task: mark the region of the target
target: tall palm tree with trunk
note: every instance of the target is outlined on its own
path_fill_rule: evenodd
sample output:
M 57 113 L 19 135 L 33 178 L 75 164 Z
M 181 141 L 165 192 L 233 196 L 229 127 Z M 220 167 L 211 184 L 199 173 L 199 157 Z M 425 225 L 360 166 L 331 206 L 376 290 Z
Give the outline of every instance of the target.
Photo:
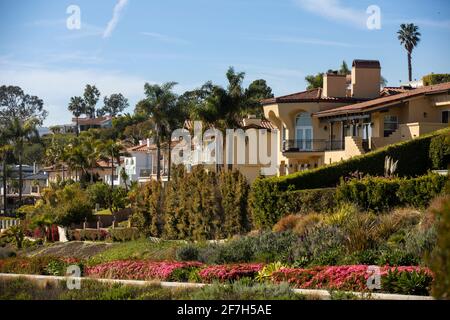
M 400 24 L 400 30 L 397 32 L 399 41 L 405 48 L 407 52 L 408 64 L 408 71 L 409 81 L 412 81 L 412 53 L 414 49 L 420 41 L 421 34 L 419 31 L 419 27 L 411 23 L 409 24 Z
M 76 134 L 78 137 L 79 133 L 79 118 L 82 114 L 86 112 L 86 105 L 82 97 L 77 96 L 71 98 L 68 106 L 68 110 L 73 114 L 76 119 Z
M 31 118 L 24 121 L 17 117 L 13 117 L 10 121 L 6 131 L 7 136 L 11 139 L 11 142 L 14 147 L 14 151 L 16 155 L 19 165 L 19 205 L 23 204 L 22 203 L 23 183 L 23 172 L 22 168 L 23 164 L 23 157 L 24 147 L 25 143 L 35 136 L 38 137 L 37 127 L 39 124 L 39 120 L 36 118 Z
M 114 162 L 116 161 L 117 165 L 120 166 L 121 157 L 129 155 L 124 146 L 119 142 L 118 142 L 112 140 L 108 140 L 100 146 L 100 158 L 106 161 L 110 161 L 111 167 L 111 188 L 114 188 L 114 177 L 115 169 Z
M 138 103 L 136 107 L 136 112 L 147 115 L 154 123 L 154 131 L 155 141 L 157 148 L 157 160 L 156 164 L 157 170 L 157 180 L 161 181 L 161 165 L 160 161 L 161 155 L 161 146 L 164 141 L 168 143 L 169 147 L 169 156 L 170 154 L 170 143 L 172 130 L 175 129 L 174 124 L 174 120 L 177 108 L 177 95 L 172 91 L 177 82 L 169 82 L 161 85 L 151 85 L 146 83 L 144 87 L 146 98 Z

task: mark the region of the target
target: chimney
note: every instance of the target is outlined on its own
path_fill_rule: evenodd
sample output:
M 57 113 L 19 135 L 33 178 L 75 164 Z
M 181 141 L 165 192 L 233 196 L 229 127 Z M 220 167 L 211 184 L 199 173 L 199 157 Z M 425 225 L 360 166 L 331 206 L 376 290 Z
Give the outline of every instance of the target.
M 379 97 L 380 92 L 380 88 L 381 72 L 380 62 L 376 60 L 354 60 L 352 67 L 352 77 L 351 96 L 355 98 L 360 98 L 373 99 Z
M 325 97 L 345 97 L 347 96 L 346 87 L 347 87 L 346 82 L 346 75 L 342 75 L 335 73 L 328 73 L 324 75 L 323 82 L 323 90 L 322 95 Z

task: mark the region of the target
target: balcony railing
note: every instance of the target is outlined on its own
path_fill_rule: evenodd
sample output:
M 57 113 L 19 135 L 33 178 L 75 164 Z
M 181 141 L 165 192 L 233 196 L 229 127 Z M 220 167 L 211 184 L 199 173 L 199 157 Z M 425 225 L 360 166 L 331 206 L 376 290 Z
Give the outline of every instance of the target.
M 139 173 L 140 171 L 139 177 L 142 178 L 149 178 L 157 175 L 157 173 L 156 166 L 153 170 L 151 169 L 140 169 Z M 161 167 L 161 176 L 167 176 L 168 174 L 168 173 L 167 169 L 162 169 Z
M 282 152 L 316 152 L 338 150 L 344 150 L 344 141 L 334 141 L 313 139 L 307 140 L 295 140 L 287 140 L 283 141 L 282 146 Z

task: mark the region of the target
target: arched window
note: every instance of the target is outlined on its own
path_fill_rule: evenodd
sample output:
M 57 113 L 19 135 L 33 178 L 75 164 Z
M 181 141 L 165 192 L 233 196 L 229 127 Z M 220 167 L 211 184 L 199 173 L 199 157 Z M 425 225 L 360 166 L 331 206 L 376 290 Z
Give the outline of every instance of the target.
M 296 127 L 309 126 L 311 127 L 312 125 L 311 115 L 309 113 L 305 112 L 301 112 L 301 113 L 297 115 L 296 120 Z
M 296 135 L 296 147 L 300 150 L 312 150 L 313 142 L 313 131 L 311 115 L 306 112 L 302 112 L 297 115 L 296 120 L 295 127 L 296 127 L 295 131 Z

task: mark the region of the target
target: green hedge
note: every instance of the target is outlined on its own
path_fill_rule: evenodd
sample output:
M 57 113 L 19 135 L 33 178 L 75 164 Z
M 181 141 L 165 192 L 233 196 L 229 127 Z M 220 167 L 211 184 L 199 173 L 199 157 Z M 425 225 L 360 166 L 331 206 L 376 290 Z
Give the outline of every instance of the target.
M 287 213 L 280 208 L 280 195 L 287 191 L 326 188 L 336 187 L 340 182 L 341 178 L 349 176 L 354 172 L 358 172 L 375 176 L 384 176 L 384 169 L 385 157 L 389 156 L 398 161 L 398 168 L 396 174 L 402 177 L 411 177 L 423 175 L 433 166 L 429 154 L 431 141 L 434 137 L 450 135 L 450 128 L 446 128 L 420 137 L 412 140 L 391 145 L 372 152 L 343 161 L 307 171 L 298 172 L 291 175 L 281 177 L 261 178 L 256 179 L 252 185 L 250 196 L 250 209 L 254 217 L 263 217 L 265 218 L 255 223 L 258 225 L 264 220 L 272 221 Z
M 433 85 L 443 83 L 450 82 L 450 74 L 430 74 L 428 75 L 427 75 L 422 78 L 425 87 L 426 86 Z
M 138 228 L 110 228 L 109 231 L 109 236 L 112 241 L 117 242 L 123 242 L 135 240 L 139 239 L 141 237 L 141 233 L 139 232 Z
M 411 206 L 419 208 L 425 208 L 433 198 L 442 192 L 448 178 L 445 176 L 430 173 L 421 177 L 410 179 L 401 178 L 389 179 L 377 177 L 367 177 L 359 180 L 355 179 L 342 183 L 336 190 L 336 197 L 339 202 L 350 202 L 356 204 L 360 207 L 368 210 L 379 211 L 389 210 L 389 209 L 400 206 Z
M 252 208 L 253 220 L 257 227 L 271 227 L 284 216 L 295 213 L 305 214 L 311 212 L 321 212 L 332 211 L 337 205 L 334 188 L 330 188 L 306 190 L 288 191 L 286 192 L 279 189 L 274 184 L 274 189 L 267 189 L 265 188 L 260 191 L 264 194 L 253 192 L 250 202 Z M 262 208 L 256 211 L 255 208 Z

